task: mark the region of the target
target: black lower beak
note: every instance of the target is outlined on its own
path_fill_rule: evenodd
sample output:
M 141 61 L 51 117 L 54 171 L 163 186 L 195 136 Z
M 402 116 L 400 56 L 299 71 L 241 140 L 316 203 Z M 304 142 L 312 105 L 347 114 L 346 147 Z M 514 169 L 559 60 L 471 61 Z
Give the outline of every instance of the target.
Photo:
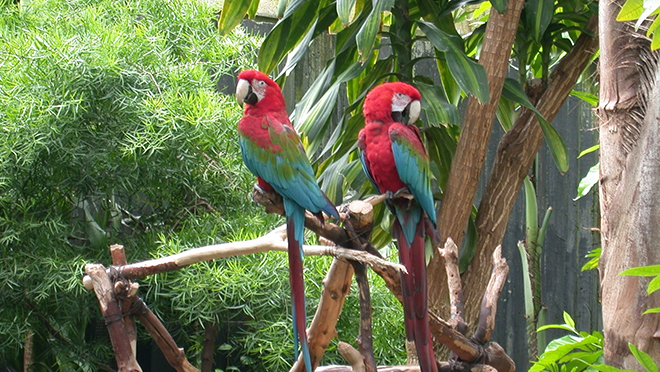
M 409 120 L 409 110 L 410 112 L 409 106 L 410 105 L 406 106 L 404 110 L 400 112 L 394 112 L 394 111 L 391 113 L 393 121 L 398 122 L 403 124 L 407 124 Z
M 251 86 L 250 86 L 248 90 L 248 92 L 245 98 L 245 101 L 247 104 L 254 105 L 258 102 L 258 97 L 254 92 Z

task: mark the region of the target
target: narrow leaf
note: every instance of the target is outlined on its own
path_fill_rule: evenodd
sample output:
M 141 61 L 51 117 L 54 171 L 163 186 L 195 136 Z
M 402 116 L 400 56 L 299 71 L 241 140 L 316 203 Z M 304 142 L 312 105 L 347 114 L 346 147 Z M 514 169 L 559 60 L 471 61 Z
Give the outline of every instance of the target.
M 646 314 L 660 313 L 660 308 L 652 308 L 647 310 L 642 313 L 643 315 Z
M 454 124 L 458 125 L 460 120 L 458 111 L 456 107 L 448 102 L 446 100 L 440 86 L 416 82 L 415 85 L 419 90 L 423 98 L 422 101 L 422 108 L 426 114 L 428 125 L 447 124 Z
M 586 102 L 592 106 L 593 107 L 597 107 L 598 105 L 599 100 L 598 95 L 593 94 L 581 91 L 573 90 L 572 90 L 570 94 Z
M 580 181 L 577 190 L 577 194 L 573 201 L 577 200 L 588 194 L 592 187 L 598 183 L 599 179 L 599 162 L 597 164 L 591 167 L 586 175 Z
M 651 372 L 658 372 L 658 367 L 652 359 L 648 354 L 640 350 L 634 345 L 630 342 L 628 345 L 631 352 L 639 363 L 646 371 Z
M 505 12 L 507 4 L 507 0 L 491 0 L 492 7 L 499 13 L 502 14 Z
M 660 276 L 657 276 L 651 280 L 648 285 L 647 292 L 649 294 L 650 294 L 660 289 Z
M 531 33 L 533 38 L 537 43 L 541 42 L 542 37 L 550 23 L 554 12 L 554 0 L 535 0 L 526 2 L 525 8 L 527 19 L 527 26 Z
M 382 0 L 375 4 L 371 12 L 358 32 L 356 36 L 356 41 L 359 57 L 359 61 L 362 63 L 366 62 L 370 55 L 376 39 L 376 36 L 380 27 L 381 21 L 381 15 L 382 11 L 380 7 Z
M 226 35 L 238 25 L 245 16 L 253 0 L 224 0 L 223 6 L 218 24 L 218 31 L 222 36 Z
M 452 36 L 438 29 L 434 24 L 422 21 L 417 21 L 419 27 L 426 35 L 434 46 L 438 50 L 446 53 L 447 64 L 452 75 L 463 91 L 476 97 L 483 103 L 488 102 L 489 98 L 488 81 L 484 67 L 466 56 L 462 49 L 460 40 L 456 36 Z
M 575 323 L 573 319 L 568 313 L 564 311 L 563 314 L 563 319 L 566 324 L 570 327 L 574 329 L 575 329 Z
M 654 32 L 653 35 L 651 43 L 651 48 L 652 50 L 656 50 L 660 48 L 660 32 Z M 655 19 L 660 19 L 660 17 L 659 17 Z
M 627 276 L 656 276 L 660 275 L 660 265 L 651 265 L 649 266 L 636 267 L 625 270 L 618 275 Z
M 522 87 L 516 79 L 506 78 L 502 94 L 506 97 L 533 111 L 542 128 L 546 142 L 551 152 L 554 161 L 558 169 L 561 173 L 565 173 L 569 169 L 568 151 L 562 139 L 551 124 L 549 123 L 529 100 Z
M 356 0 L 337 0 L 336 5 L 337 10 L 337 14 L 340 20 L 345 28 L 351 22 L 350 17 L 354 7 L 355 7 Z
M 577 158 L 579 159 L 580 158 L 585 155 L 596 151 L 599 150 L 600 146 L 600 144 L 596 144 L 596 145 L 590 147 L 580 152 L 580 153 Z
M 657 13 L 660 8 L 660 0 L 644 0 L 643 3 L 644 10 L 637 20 L 635 27 L 636 29 L 640 27 L 643 22 L 650 16 Z

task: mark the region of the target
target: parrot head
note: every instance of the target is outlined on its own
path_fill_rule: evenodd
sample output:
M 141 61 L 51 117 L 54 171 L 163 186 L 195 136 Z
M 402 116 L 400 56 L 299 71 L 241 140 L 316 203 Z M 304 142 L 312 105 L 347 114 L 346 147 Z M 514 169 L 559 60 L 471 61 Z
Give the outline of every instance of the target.
M 282 110 L 287 108 L 279 86 L 265 74 L 259 71 L 253 70 L 246 70 L 239 73 L 236 89 L 236 98 L 240 106 L 246 106 L 246 110 L 251 107 L 274 110 Z M 264 100 L 267 96 L 269 98 Z
M 409 84 L 398 82 L 380 84 L 372 89 L 366 97 L 363 108 L 364 117 L 368 121 L 372 122 L 376 121 L 385 123 L 393 121 L 409 125 L 414 124 L 420 116 L 421 110 L 421 96 L 418 90 Z

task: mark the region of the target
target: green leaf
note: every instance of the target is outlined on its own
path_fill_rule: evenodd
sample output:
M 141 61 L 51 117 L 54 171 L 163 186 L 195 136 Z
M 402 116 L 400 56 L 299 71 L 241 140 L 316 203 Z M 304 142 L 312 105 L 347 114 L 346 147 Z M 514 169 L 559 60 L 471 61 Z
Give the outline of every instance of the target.
M 221 35 L 225 36 L 239 24 L 250 8 L 253 1 L 258 4 L 260 0 L 224 0 L 223 6 L 218 24 L 218 30 Z
M 644 0 L 627 0 L 619 12 L 616 18 L 617 21 L 629 21 L 638 19 L 642 14 L 644 10 Z
M 651 50 L 657 50 L 659 47 L 660 49 L 660 32 L 654 32 L 653 35 L 651 43 Z M 660 19 L 660 17 L 659 17 L 655 19 L 657 20 Z
M 488 79 L 484 67 L 466 56 L 460 45 L 460 39 L 456 36 L 452 36 L 437 28 L 434 24 L 422 21 L 417 21 L 419 27 L 427 36 L 435 48 L 445 53 L 449 70 L 456 81 L 463 91 L 476 97 L 483 103 L 487 103 L 489 100 Z
M 505 132 L 507 132 L 513 126 L 516 114 L 515 111 L 515 104 L 510 100 L 500 95 L 500 99 L 498 103 L 497 111 L 496 115 L 498 120 Z
M 654 14 L 657 14 L 660 9 L 660 0 L 644 0 L 643 5 L 644 9 L 642 13 L 639 17 L 635 25 L 636 29 L 640 27 L 643 22 L 650 16 Z
M 586 92 L 574 90 L 572 90 L 570 94 L 588 103 L 589 104 L 593 107 L 597 107 L 598 105 L 599 99 L 598 95 Z
M 628 343 L 629 348 L 631 352 L 635 357 L 636 359 L 645 370 L 649 372 L 658 372 L 658 367 L 656 364 L 648 354 L 640 350 L 634 345 L 632 343 Z
M 649 266 L 636 267 L 625 270 L 618 275 L 627 276 L 656 276 L 660 275 L 660 265 L 651 265 Z
M 650 294 L 660 289 L 660 276 L 658 276 L 654 278 L 649 282 L 647 290 L 647 293 Z
M 493 8 L 499 13 L 502 14 L 505 12 L 507 4 L 507 0 L 491 0 L 490 3 L 491 3 Z
M 351 12 L 355 6 L 356 0 L 337 0 L 336 4 L 337 14 L 340 20 L 345 27 L 350 24 L 350 20 Z
M 538 43 L 540 43 L 543 36 L 552 19 L 554 12 L 554 0 L 533 0 L 525 2 L 525 11 L 528 29 L 531 31 L 532 38 Z
M 460 121 L 460 117 L 456 106 L 452 105 L 448 102 L 446 100 L 440 86 L 436 85 L 431 85 L 419 82 L 416 82 L 415 85 L 419 90 L 423 98 L 422 101 L 422 109 L 425 111 L 428 125 L 447 124 L 454 124 L 458 125 Z
M 549 123 L 529 100 L 521 85 L 516 79 L 507 78 L 505 81 L 502 95 L 512 100 L 533 111 L 543 131 L 546 142 L 550 150 L 556 166 L 561 173 L 567 172 L 569 167 L 568 155 L 568 151 L 562 139 L 551 124 Z
M 598 150 L 600 147 L 599 143 L 595 145 L 590 147 L 580 152 L 580 153 L 577 158 L 579 159 L 580 158 L 585 155 L 593 152 Z
M 566 324 L 572 328 L 575 329 L 575 323 L 571 316 L 566 312 L 564 310 L 563 315 L 563 319 Z
M 645 314 L 660 313 L 660 308 L 651 308 L 647 310 L 642 313 L 643 315 Z
M 285 65 L 280 72 L 276 80 L 279 80 L 283 75 L 288 75 L 291 70 L 296 66 L 298 61 L 304 56 L 308 48 L 311 43 L 318 20 L 314 20 L 313 24 L 303 39 L 292 51 L 287 54 L 287 60 Z
M 592 187 L 598 183 L 600 174 L 599 173 L 599 162 L 597 164 L 591 167 L 586 175 L 580 181 L 577 190 L 577 196 L 573 200 L 577 200 L 588 194 Z
M 585 271 L 597 268 L 599 264 L 599 260 L 602 252 L 602 248 L 596 248 L 592 250 L 584 257 L 591 258 L 589 261 L 582 266 L 581 271 Z
M 293 12 L 289 13 L 289 8 L 287 8 L 287 15 L 278 22 L 264 40 L 258 54 L 258 66 L 259 70 L 267 74 L 271 73 L 288 53 L 298 45 L 301 40 L 307 35 L 308 31 L 314 23 L 312 20 L 316 19 L 318 10 L 319 3 L 314 1 L 306 1 Z
M 382 12 L 392 8 L 393 4 L 392 0 L 379 0 L 374 4 L 373 8 L 362 26 L 356 36 L 356 43 L 360 62 L 362 63 L 366 62 L 370 55 L 374 45 L 379 28 L 380 30 Z

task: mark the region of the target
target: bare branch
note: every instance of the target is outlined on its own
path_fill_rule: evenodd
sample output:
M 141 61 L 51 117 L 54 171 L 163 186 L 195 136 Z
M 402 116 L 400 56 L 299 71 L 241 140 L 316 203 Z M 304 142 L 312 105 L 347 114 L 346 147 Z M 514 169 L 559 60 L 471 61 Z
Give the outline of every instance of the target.
M 502 257 L 501 253 L 502 249 L 500 244 L 495 250 L 493 254 L 493 267 L 492 274 L 482 301 L 480 314 L 479 325 L 473 337 L 478 342 L 483 344 L 490 340 L 495 324 L 495 317 L 497 309 L 497 303 L 500 294 L 505 282 L 509 269 L 506 259 Z
M 464 320 L 464 299 L 458 263 L 458 248 L 450 236 L 446 242 L 444 248 L 439 249 L 440 253 L 444 259 L 447 276 L 451 309 L 451 322 L 454 328 L 458 330 L 461 334 L 466 334 L 467 330 L 467 325 Z

